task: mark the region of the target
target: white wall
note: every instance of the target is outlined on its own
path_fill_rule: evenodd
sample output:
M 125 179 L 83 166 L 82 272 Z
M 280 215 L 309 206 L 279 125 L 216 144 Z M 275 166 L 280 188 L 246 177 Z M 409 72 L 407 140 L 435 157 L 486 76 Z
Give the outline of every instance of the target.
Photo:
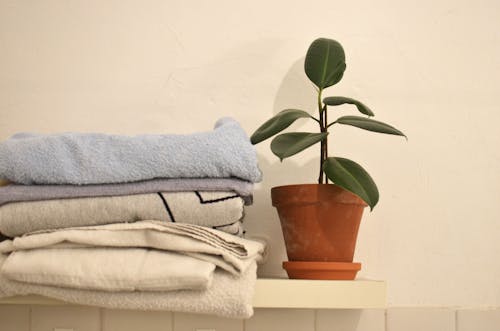
M 331 150 L 334 154 L 352 158 L 365 166 L 379 184 L 381 202 L 372 213 L 367 212 L 361 227 L 356 259 L 364 264 L 360 277 L 388 280 L 389 306 L 500 306 L 500 218 L 500 135 L 497 127 L 500 120 L 500 110 L 496 99 L 500 78 L 500 3 L 494 0 L 474 1 L 449 0 L 395 1 L 179 1 L 0 1 L 0 140 L 16 132 L 96 131 L 125 134 L 150 133 L 184 133 L 210 129 L 217 118 L 228 115 L 238 119 L 249 134 L 265 120 L 285 107 L 314 108 L 314 91 L 302 72 L 302 62 L 309 43 L 319 36 L 337 39 L 345 46 L 348 65 L 343 81 L 328 93 L 349 96 L 362 100 L 374 110 L 377 119 L 391 123 L 408 134 L 409 141 L 390 136 L 379 136 L 350 128 L 340 128 L 332 134 Z M 269 190 L 274 185 L 314 181 L 317 176 L 316 149 L 279 164 L 265 142 L 257 147 L 265 180 L 257 187 L 254 206 L 249 208 L 246 222 L 250 234 L 261 234 L 273 239 L 270 259 L 261 271 L 261 275 L 283 275 L 280 265 L 285 256 L 278 219 L 270 205 Z M 309 125 L 297 123 L 296 128 L 309 129 Z

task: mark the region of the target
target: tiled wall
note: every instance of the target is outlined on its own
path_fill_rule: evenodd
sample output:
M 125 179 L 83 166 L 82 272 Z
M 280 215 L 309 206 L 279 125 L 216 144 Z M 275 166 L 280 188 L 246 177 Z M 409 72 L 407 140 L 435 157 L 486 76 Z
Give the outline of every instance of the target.
M 298 309 L 256 309 L 254 317 L 245 321 L 219 318 L 211 316 L 163 312 L 147 312 L 112 310 L 73 306 L 40 306 L 0 305 L 0 331 L 7 331 L 80 331 L 237 331 L 500 331 L 500 309 L 478 310 L 431 308 L 399 308 L 364 310 L 320 310 Z

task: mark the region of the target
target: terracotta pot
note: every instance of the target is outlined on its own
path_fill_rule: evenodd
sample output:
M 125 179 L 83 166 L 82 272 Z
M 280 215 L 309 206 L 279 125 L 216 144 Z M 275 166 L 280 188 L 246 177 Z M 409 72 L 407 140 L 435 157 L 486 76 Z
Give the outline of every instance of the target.
M 366 203 L 356 195 L 333 184 L 302 184 L 274 187 L 271 191 L 273 205 L 277 208 L 283 232 L 289 261 L 352 262 L 360 222 Z

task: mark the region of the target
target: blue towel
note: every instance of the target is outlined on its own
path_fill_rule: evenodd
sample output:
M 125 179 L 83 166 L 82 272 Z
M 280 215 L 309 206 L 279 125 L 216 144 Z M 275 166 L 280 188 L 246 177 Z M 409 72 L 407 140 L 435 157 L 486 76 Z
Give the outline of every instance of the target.
M 128 136 L 97 134 L 67 133 L 46 135 L 29 134 L 25 133 L 17 134 L 0 144 L 0 177 L 20 184 L 74 184 L 79 185 L 132 182 L 157 178 L 225 178 L 232 177 L 254 182 L 261 181 L 261 173 L 258 167 L 256 152 L 247 135 L 236 121 L 230 118 L 223 118 L 216 122 L 214 131 L 180 135 L 141 135 L 132 137 Z

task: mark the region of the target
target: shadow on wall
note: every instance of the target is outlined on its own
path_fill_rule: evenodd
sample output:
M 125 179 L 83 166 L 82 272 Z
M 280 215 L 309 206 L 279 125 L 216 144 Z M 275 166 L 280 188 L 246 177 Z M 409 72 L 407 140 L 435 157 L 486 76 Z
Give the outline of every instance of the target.
M 316 158 L 319 152 L 319 144 L 318 144 L 300 153 L 297 158 L 293 157 L 285 159 L 282 163 L 276 156 L 273 155 L 270 162 L 263 153 L 258 153 L 259 165 L 263 174 L 263 181 L 260 189 L 256 189 L 255 196 L 258 199 L 269 199 L 270 190 L 271 186 L 304 183 L 314 183 L 319 169 L 318 161 Z M 274 99 L 273 112 L 273 116 L 283 110 L 292 108 L 305 110 L 314 116 L 317 110 L 316 100 L 317 96 L 314 87 L 305 74 L 304 69 L 304 65 L 305 57 L 300 57 L 290 68 L 283 79 Z M 315 121 L 304 119 L 298 121 L 291 126 L 302 127 L 308 123 L 314 126 L 313 130 L 317 129 Z M 272 137 L 258 145 L 257 150 L 269 150 L 269 145 L 274 137 Z M 311 157 L 306 163 L 299 164 L 298 159 L 304 160 Z M 263 190 L 267 196 L 262 198 Z M 286 129 L 282 132 L 290 131 Z
M 263 182 L 255 188 L 254 195 L 254 205 L 245 209 L 245 226 L 247 230 L 248 238 L 262 238 L 266 240 L 268 244 L 268 255 L 266 258 L 265 264 L 260 266 L 258 271 L 259 277 L 286 277 L 285 271 L 282 268 L 282 262 L 288 260 L 278 215 L 271 203 L 271 188 L 275 186 L 302 183 L 311 183 L 315 181 L 315 171 L 311 172 L 309 169 L 314 169 L 317 165 L 317 160 L 313 159 L 302 165 L 290 159 L 285 160 L 283 165 L 276 156 L 270 163 L 266 157 L 259 153 L 259 165 L 263 173 Z
M 315 183 L 319 169 L 318 158 L 320 145 L 317 144 L 294 156 L 286 159 L 282 162 L 273 154 L 271 162 L 262 154 L 258 152 L 259 165 L 263 173 L 263 188 L 268 189 L 272 186 L 305 183 Z M 273 116 L 285 109 L 303 109 L 315 117 L 317 110 L 317 95 L 314 87 L 305 74 L 304 69 L 304 63 L 305 57 L 300 57 L 290 68 L 283 79 L 274 99 L 273 112 Z M 309 119 L 299 119 L 296 123 L 292 124 L 291 128 L 302 128 L 306 125 L 312 126 L 312 130 L 319 130 L 316 123 Z M 271 142 L 274 137 L 272 137 L 259 145 L 258 149 L 268 149 Z M 288 128 L 282 132 L 291 132 Z M 301 163 L 296 160 L 303 160 Z
M 259 267 L 259 276 L 286 276 L 282 267 L 282 262 L 287 260 L 286 252 L 278 215 L 271 203 L 271 188 L 275 186 L 308 183 L 316 183 L 319 169 L 319 161 L 317 157 L 319 150 L 319 144 L 300 153 L 297 157 L 286 158 L 282 163 L 276 156 L 258 152 L 259 166 L 263 174 L 263 180 L 261 184 L 256 186 L 254 193 L 254 206 L 246 210 L 246 225 L 248 237 L 257 236 L 267 238 L 269 243 L 269 255 L 265 264 Z M 305 74 L 303 69 L 305 56 L 294 62 L 283 79 L 277 91 L 273 107 L 273 116 L 284 109 L 291 108 L 304 110 L 314 115 L 317 106 L 315 90 Z M 313 131 L 317 129 L 314 121 L 303 119 L 292 125 L 300 131 L 309 130 L 304 128 L 308 124 L 314 126 Z M 268 151 L 271 138 L 257 145 L 257 150 Z
M 297 60 L 291 67 L 286 74 L 277 92 L 274 103 L 273 110 L 274 115 L 285 109 L 290 108 L 305 110 L 314 116 L 317 108 L 316 98 L 317 97 L 315 89 L 312 83 L 308 79 L 304 71 L 304 66 L 305 56 Z
M 288 185 L 306 183 L 314 183 L 316 182 L 319 169 L 319 159 L 312 157 L 305 162 L 299 162 L 291 156 L 291 158 L 287 158 L 281 162 L 278 157 L 274 155 L 265 157 L 262 153 L 258 153 L 259 162 L 259 166 L 263 174 L 263 180 L 260 188 L 254 193 L 259 194 L 262 189 L 267 189 L 266 194 L 270 194 L 269 190 L 273 187 L 279 185 Z M 314 150 L 316 146 L 312 146 L 310 150 Z M 265 148 L 269 148 L 267 145 Z

